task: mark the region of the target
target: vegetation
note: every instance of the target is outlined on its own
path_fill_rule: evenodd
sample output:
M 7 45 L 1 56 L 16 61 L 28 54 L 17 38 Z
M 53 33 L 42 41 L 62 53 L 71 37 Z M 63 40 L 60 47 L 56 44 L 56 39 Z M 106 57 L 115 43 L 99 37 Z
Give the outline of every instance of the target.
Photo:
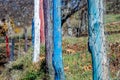
M 87 37 L 76 38 L 68 37 L 67 38 L 63 38 L 63 55 L 64 67 L 66 80 L 92 80 L 92 75 L 91 58 L 91 54 L 88 52 L 87 47 Z M 32 48 L 28 49 L 30 50 L 25 54 L 20 56 L 19 57 L 17 60 L 6 65 L 6 68 L 0 77 L 1 80 L 11 79 L 18 80 L 42 80 L 48 75 L 45 75 L 45 65 L 44 61 L 45 61 L 44 55 L 45 56 L 44 52 L 45 48 L 43 45 L 41 48 L 41 53 L 40 57 L 41 61 L 39 64 L 40 65 L 33 66 L 35 65 L 31 63 L 32 58 L 31 55 L 32 52 Z M 117 79 L 116 72 L 117 74 L 120 64 L 116 63 L 116 59 L 118 59 L 120 54 L 119 55 L 119 51 L 115 51 L 115 45 L 117 41 L 117 44 L 120 44 L 120 40 L 119 40 L 118 36 L 120 36 L 120 34 L 114 35 L 107 36 L 107 41 L 109 41 L 109 45 L 111 45 L 111 46 L 108 52 L 108 55 L 110 59 L 110 69 L 111 77 L 113 80 Z M 119 49 L 120 49 L 120 47 L 117 47 L 116 50 Z M 113 50 L 110 49 L 114 48 Z M 115 68 L 114 66 L 115 64 Z
M 41 47 L 40 62 L 37 64 L 32 64 L 32 57 L 33 49 L 31 45 L 31 41 L 29 41 L 28 42 L 29 51 L 25 53 L 23 49 L 24 46 L 23 33 L 19 35 L 21 39 L 19 44 L 18 41 L 19 41 L 17 35 L 15 38 L 15 61 L 11 62 L 6 62 L 8 61 L 6 57 L 4 56 L 5 52 L 5 49 L 4 38 L 0 38 L 0 75 L 0 80 L 9 80 L 7 79 L 16 80 L 43 80 L 47 78 L 48 78 L 48 74 L 45 73 L 45 47 L 43 44 Z M 88 38 L 87 36 L 81 37 L 75 38 L 77 37 L 70 37 L 66 36 L 68 37 L 63 37 L 63 42 L 62 46 L 64 67 L 66 80 L 92 80 L 92 68 L 91 63 L 92 65 L 91 58 L 91 54 L 89 53 L 87 48 L 88 48 L 87 44 Z M 115 12 L 115 14 L 113 14 L 114 12 L 111 13 L 111 10 L 110 10 L 106 13 L 110 13 L 105 16 L 105 20 L 106 26 L 105 25 L 106 38 L 106 42 L 107 53 L 109 58 L 110 70 L 110 74 L 111 80 L 115 80 L 120 79 L 120 75 L 118 74 L 120 71 L 120 48 L 120 14 L 117 13 L 119 12 Z M 76 13 L 71 16 L 72 17 L 74 18 L 70 18 L 72 27 L 77 26 L 78 26 L 78 21 L 79 19 L 76 20 L 73 16 L 78 16 L 78 14 Z M 22 19 L 15 19 L 15 21 L 24 20 L 29 19 L 27 20 L 31 20 L 32 17 L 30 16 L 33 14 L 27 16 L 30 18 L 30 19 L 21 17 Z M 29 28 L 28 31 L 28 35 L 30 40 L 31 40 L 31 28 Z M 32 0 L 24 0 L 29 2 L 26 3 L 34 4 L 30 2 Z M 1 66 L 2 61 L 6 61 L 4 65 Z M 23 1 L 19 0 L 20 3 L 17 4 L 22 4 L 22 2 Z M 112 0 L 107 0 L 107 2 L 110 1 L 114 1 Z M 32 10 L 33 7 L 30 7 L 30 10 Z M 20 45 L 20 49 L 18 49 L 19 47 Z M 22 9 L 19 5 L 18 8 L 20 7 Z M 119 9 L 114 9 L 116 10 L 118 10 Z M 23 7 L 25 5 L 24 3 Z M 28 22 L 24 23 L 27 24 L 27 23 Z M 112 7 L 111 3 L 110 4 Z M 24 8 L 23 11 L 24 13 Z M 13 12 L 15 13 L 14 10 Z M 114 0 L 116 1 L 118 0 Z M 111 6 L 107 6 L 109 7 Z M 31 13 L 33 12 L 29 12 Z M 77 18 L 79 17 L 75 17 Z M 115 8 L 112 8 L 113 9 Z

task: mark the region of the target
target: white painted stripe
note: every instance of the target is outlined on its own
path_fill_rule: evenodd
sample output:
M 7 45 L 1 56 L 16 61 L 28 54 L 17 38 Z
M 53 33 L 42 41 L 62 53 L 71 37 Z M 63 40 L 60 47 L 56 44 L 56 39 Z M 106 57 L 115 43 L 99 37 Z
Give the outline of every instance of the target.
M 41 21 L 39 17 L 39 8 L 40 4 L 39 0 L 34 0 L 34 24 L 35 30 L 34 43 L 34 51 L 33 58 L 33 62 L 35 62 L 35 63 L 39 61 L 40 49 L 40 23 L 41 25 L 40 21 Z

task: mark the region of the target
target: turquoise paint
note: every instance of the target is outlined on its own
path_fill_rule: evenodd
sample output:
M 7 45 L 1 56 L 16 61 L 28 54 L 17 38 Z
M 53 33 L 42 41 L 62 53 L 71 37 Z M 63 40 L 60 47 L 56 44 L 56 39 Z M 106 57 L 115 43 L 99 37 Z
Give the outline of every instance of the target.
M 62 54 L 62 35 L 61 20 L 61 0 L 53 0 L 53 36 L 54 48 L 53 52 L 52 61 L 55 72 L 55 80 L 65 80 L 64 71 L 63 67 Z
M 89 35 L 88 48 L 92 56 L 92 60 L 93 72 L 93 80 L 109 80 L 108 73 L 108 66 L 106 66 L 107 64 L 107 59 L 105 47 L 104 44 L 105 46 L 104 33 L 103 18 L 103 9 L 104 11 L 103 4 L 103 0 L 88 0 L 88 22 L 89 20 L 88 24 L 89 28 L 88 27 L 89 32 L 88 30 Z
M 34 47 L 34 20 L 32 18 L 32 44 Z

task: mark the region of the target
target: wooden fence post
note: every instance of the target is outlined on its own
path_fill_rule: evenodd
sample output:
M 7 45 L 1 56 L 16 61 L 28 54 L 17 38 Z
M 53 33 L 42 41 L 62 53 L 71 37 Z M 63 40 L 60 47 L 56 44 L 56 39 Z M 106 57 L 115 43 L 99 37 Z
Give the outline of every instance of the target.
M 8 58 L 10 57 L 10 53 L 9 40 L 8 36 L 7 34 L 5 38 L 6 40 L 6 54 Z
M 34 24 L 34 19 L 32 19 L 32 46 L 34 46 L 34 37 L 35 33 Z
M 25 43 L 24 47 L 24 51 L 27 52 L 28 48 L 28 40 L 27 29 L 28 28 L 24 27 L 24 38 L 25 42 L 23 43 Z
M 14 61 L 14 38 L 12 36 L 10 46 L 10 61 Z

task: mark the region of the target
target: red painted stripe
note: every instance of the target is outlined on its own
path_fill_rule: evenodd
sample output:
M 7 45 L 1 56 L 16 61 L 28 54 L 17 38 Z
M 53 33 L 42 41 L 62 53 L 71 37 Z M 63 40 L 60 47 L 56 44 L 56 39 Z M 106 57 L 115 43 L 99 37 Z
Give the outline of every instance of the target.
M 5 40 L 6 38 L 6 54 L 9 59 L 10 56 L 10 50 L 9 43 L 9 39 L 7 35 L 6 34 Z
M 45 43 L 45 39 L 44 28 L 44 15 L 43 4 L 43 0 L 40 0 L 40 14 L 39 14 L 41 22 L 40 29 L 40 37 L 41 43 L 45 44 L 43 43 Z

